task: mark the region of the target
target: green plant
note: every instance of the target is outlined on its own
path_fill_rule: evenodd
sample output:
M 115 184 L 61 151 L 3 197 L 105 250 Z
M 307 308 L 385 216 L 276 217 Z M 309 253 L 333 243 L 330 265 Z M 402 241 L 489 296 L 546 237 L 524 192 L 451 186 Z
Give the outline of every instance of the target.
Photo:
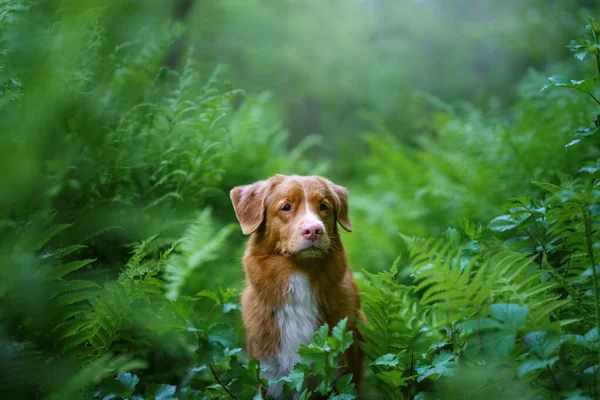
M 388 396 L 400 396 L 399 387 L 409 397 L 422 398 L 514 398 L 517 393 L 524 398 L 595 398 L 599 397 L 597 368 L 598 356 L 597 337 L 599 318 L 599 299 L 597 269 L 598 250 L 597 205 L 597 161 L 593 158 L 583 160 L 575 178 L 561 172 L 559 184 L 532 181 L 546 194 L 511 198 L 505 206 L 506 214 L 496 217 L 484 228 L 463 220 L 456 228 L 448 229 L 442 239 L 418 239 L 404 236 L 410 258 L 411 284 L 403 286 L 396 277 L 397 265 L 389 272 L 382 272 L 372 284 L 380 291 L 388 286 L 384 296 L 367 296 L 367 317 L 375 323 L 363 329 L 375 370 L 382 368 L 396 379 L 380 379 L 380 390 Z M 571 42 L 570 48 L 583 60 L 587 51 L 600 60 L 598 44 L 600 28 L 591 18 L 586 29 L 589 38 Z M 582 82 L 553 77 L 544 89 L 568 86 L 592 97 L 600 75 L 600 63 L 597 75 Z M 596 126 L 577 131 L 575 140 L 566 144 L 566 148 L 588 144 L 593 149 L 599 122 L 595 121 Z M 402 298 L 407 295 L 415 301 L 412 317 L 420 316 L 416 331 L 403 315 Z M 426 350 L 416 352 L 411 342 L 420 337 Z

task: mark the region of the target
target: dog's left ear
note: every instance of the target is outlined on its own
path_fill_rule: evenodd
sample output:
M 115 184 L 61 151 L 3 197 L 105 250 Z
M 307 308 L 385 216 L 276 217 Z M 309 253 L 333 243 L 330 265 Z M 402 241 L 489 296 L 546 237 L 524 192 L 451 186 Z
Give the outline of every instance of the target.
M 241 225 L 242 231 L 246 236 L 257 230 L 264 220 L 265 212 L 264 202 L 267 194 L 267 181 L 260 181 L 249 185 L 234 187 L 230 192 L 230 196 L 236 216 Z
M 348 192 L 346 188 L 342 186 L 329 182 L 329 186 L 332 191 L 335 203 L 335 212 L 336 218 L 338 222 L 346 231 L 351 232 L 353 229 L 352 224 L 349 218 L 348 214 L 349 210 L 348 203 Z

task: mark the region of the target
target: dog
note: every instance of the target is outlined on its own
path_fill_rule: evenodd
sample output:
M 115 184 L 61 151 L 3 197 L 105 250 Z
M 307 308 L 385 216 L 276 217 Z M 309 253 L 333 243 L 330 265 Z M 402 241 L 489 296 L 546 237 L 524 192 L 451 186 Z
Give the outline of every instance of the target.
M 348 264 L 338 225 L 349 233 L 353 230 L 348 214 L 348 191 L 344 188 L 320 176 L 276 175 L 269 179 L 231 189 L 230 196 L 237 218 L 245 235 L 250 235 L 243 258 L 246 286 L 241 295 L 242 315 L 245 329 L 248 354 L 257 358 L 266 369 L 260 377 L 267 379 L 275 379 L 289 374 L 296 363 L 301 361 L 298 351 L 301 344 L 309 344 L 315 330 L 325 323 L 332 327 L 344 318 L 348 317 L 347 328 L 353 332 L 354 344 L 346 351 L 344 370 L 352 374 L 357 390 L 362 380 L 364 353 L 357 342 L 363 339 L 357 327 L 357 321 L 367 322 L 361 311 L 359 293 Z M 283 388 L 280 384 L 269 388 L 267 395 L 278 399 Z

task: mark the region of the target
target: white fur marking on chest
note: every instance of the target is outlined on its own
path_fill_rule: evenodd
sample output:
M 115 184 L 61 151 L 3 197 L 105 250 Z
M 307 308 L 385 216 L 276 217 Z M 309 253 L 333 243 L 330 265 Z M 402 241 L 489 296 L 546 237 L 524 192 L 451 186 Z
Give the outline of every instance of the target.
M 280 333 L 280 347 L 274 358 L 263 362 L 263 366 L 268 367 L 264 377 L 268 379 L 275 379 L 289 374 L 295 364 L 301 361 L 298 351 L 301 344 L 308 344 L 319 324 L 319 314 L 316 299 L 312 291 L 308 276 L 300 273 L 295 273 L 290 278 L 286 295 L 286 301 L 276 312 L 276 317 Z M 277 386 L 269 389 L 269 395 L 277 398 L 282 388 Z

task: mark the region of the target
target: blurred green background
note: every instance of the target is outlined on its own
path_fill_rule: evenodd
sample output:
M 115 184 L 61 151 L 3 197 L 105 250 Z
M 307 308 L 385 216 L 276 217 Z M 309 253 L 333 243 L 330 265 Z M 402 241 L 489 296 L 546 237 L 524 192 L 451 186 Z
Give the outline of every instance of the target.
M 93 282 L 108 291 L 125 278 L 146 276 L 166 283 L 167 299 L 174 300 L 219 287 L 225 295 L 216 302 L 233 306 L 244 279 L 240 261 L 245 243 L 227 195 L 231 187 L 263 179 L 275 173 L 323 175 L 348 188 L 354 232 L 343 236 L 355 272 L 385 270 L 404 249 L 399 235 L 435 236 L 463 219 L 485 223 L 500 213 L 507 197 L 533 195 L 541 190 L 530 181 L 559 182 L 559 173 L 575 173 L 582 161 L 599 156 L 594 148 L 564 149 L 577 128 L 588 125 L 594 104 L 571 94 L 538 91 L 548 76 L 560 72 L 572 76 L 590 76 L 595 65 L 573 62 L 565 43 L 580 34 L 587 18 L 600 10 L 597 1 L 521 0 L 393 0 L 115 1 L 72 0 L 0 1 L 0 331 L 3 347 L 2 375 L 10 392 L 22 397 L 52 395 L 68 397 L 85 385 L 59 386 L 79 368 L 81 360 L 97 360 L 102 352 L 128 353 L 145 361 L 152 383 L 183 379 L 197 349 L 190 344 L 189 321 L 204 318 L 213 307 L 210 298 L 173 307 L 149 292 L 137 320 L 121 315 L 113 336 L 101 344 L 83 336 L 64 349 L 57 307 L 79 305 L 76 298 L 56 302 L 53 278 L 63 279 L 64 274 L 43 272 L 81 260 L 94 260 L 76 268 L 70 278 Z M 131 261 L 133 247 L 157 234 L 144 248 L 144 260 Z M 239 316 L 225 312 L 233 331 L 240 337 Z M 84 299 L 92 292 L 83 286 L 63 289 Z M 182 236 L 189 239 L 169 256 L 161 256 Z M 123 309 L 137 303 L 133 288 L 125 297 Z M 29 361 L 17 365 L 12 357 L 25 350 Z M 64 367 L 47 371 L 48 361 Z

